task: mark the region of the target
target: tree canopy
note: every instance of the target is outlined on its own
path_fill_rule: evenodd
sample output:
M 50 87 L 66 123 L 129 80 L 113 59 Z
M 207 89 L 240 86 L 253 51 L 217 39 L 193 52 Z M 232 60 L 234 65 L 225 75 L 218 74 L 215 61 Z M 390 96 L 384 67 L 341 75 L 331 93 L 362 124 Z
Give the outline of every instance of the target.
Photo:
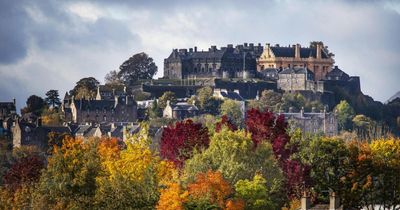
M 122 79 L 123 83 L 127 84 L 128 85 L 140 79 L 152 79 L 152 78 L 157 72 L 157 67 L 152 58 L 147 55 L 147 54 L 143 52 L 134 55 L 127 60 L 119 67 L 120 71 L 118 72 L 117 76 Z

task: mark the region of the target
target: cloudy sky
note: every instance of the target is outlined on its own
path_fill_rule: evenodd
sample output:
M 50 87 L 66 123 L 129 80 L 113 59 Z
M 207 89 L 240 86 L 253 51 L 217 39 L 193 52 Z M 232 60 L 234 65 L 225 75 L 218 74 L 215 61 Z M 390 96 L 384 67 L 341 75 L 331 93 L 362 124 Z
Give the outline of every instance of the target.
M 119 65 L 133 54 L 144 51 L 153 57 L 159 69 L 156 78 L 163 75 L 163 59 L 168 56 L 173 48 L 187 48 L 195 46 L 206 49 L 211 45 L 223 46 L 227 44 L 252 43 L 268 43 L 286 45 L 298 43 L 307 46 L 311 40 L 322 40 L 335 55 L 336 65 L 351 75 L 360 75 L 362 91 L 375 99 L 383 102 L 400 89 L 400 0 L 377 1 L 281 0 L 262 1 L 222 0 L 203 0 L 196 3 L 185 0 L 159 0 L 151 1 L 144 0 L 84 1 L 20 0 L 16 1 L 0 0 L 0 101 L 10 101 L 13 97 L 17 98 L 18 107 L 24 106 L 27 97 L 32 94 L 43 96 L 48 89 L 58 89 L 62 97 L 66 91 L 71 89 L 80 78 L 93 76 L 103 83 L 105 74 L 111 70 L 118 69 Z

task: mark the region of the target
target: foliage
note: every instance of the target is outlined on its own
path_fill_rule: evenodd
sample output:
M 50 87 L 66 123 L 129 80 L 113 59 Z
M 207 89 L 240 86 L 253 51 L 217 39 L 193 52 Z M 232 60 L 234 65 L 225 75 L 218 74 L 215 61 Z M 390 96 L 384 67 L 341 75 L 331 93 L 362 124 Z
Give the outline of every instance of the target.
M 267 189 L 267 181 L 261 175 L 256 174 L 251 182 L 247 179 L 243 180 L 239 180 L 235 185 L 236 197 L 244 200 L 246 205 L 246 209 L 265 209 L 265 210 L 269 209 L 274 210 L 278 208 L 275 203 L 271 199 L 269 189 Z
M 197 97 L 198 103 L 197 103 L 200 109 L 203 113 L 207 113 L 211 114 L 216 115 L 218 114 L 220 103 L 221 105 L 221 100 L 217 99 L 218 98 L 213 97 L 213 90 L 212 88 L 207 86 L 197 90 Z M 195 99 L 190 99 L 193 100 L 197 100 Z
M 78 81 L 75 86 L 69 93 L 75 97 L 75 99 L 79 99 L 83 98 L 86 99 L 90 99 L 95 98 L 95 97 L 97 93 L 97 87 L 100 83 L 95 78 L 91 77 L 86 77 L 88 78 L 83 78 Z
M 187 188 L 188 188 L 189 198 L 188 205 L 190 209 L 196 208 L 200 209 L 204 209 L 204 207 L 216 207 L 223 208 L 227 199 L 230 194 L 232 194 L 233 190 L 230 184 L 225 180 L 220 172 L 207 171 L 206 173 L 201 173 L 197 174 L 195 182 L 189 184 Z
M 353 109 L 347 101 L 343 100 L 337 105 L 336 105 L 335 109 L 334 109 L 337 115 L 339 129 L 342 130 L 349 130 L 351 129 L 352 121 L 353 118 L 355 113 Z
M 282 94 L 280 93 L 275 92 L 272 90 L 264 90 L 263 92 L 262 90 L 261 97 L 260 96 L 259 100 L 254 100 L 250 101 L 249 106 L 251 108 L 259 109 L 260 110 L 264 110 L 266 109 L 271 110 L 275 112 L 279 112 L 280 107 L 282 102 Z
M 169 103 L 171 104 L 175 104 L 176 102 L 176 98 L 175 93 L 174 93 L 170 91 L 166 91 L 158 100 L 158 107 L 163 110 L 167 105 L 167 101 L 171 102 Z
M 106 74 L 106 75 L 104 79 L 105 83 L 105 85 L 112 87 L 117 87 L 123 85 L 123 82 L 121 77 L 119 76 L 117 71 L 115 70 L 113 70 Z
M 41 115 L 42 112 L 45 107 L 45 102 L 41 97 L 34 95 L 30 95 L 32 96 L 29 96 L 26 102 L 26 108 L 25 106 L 22 110 L 22 113 L 33 113 L 36 115 Z
M 255 146 L 258 146 L 261 142 L 266 141 L 272 144 L 272 148 L 275 156 L 285 176 L 286 191 L 289 198 L 300 197 L 302 191 L 309 183 L 308 175 L 309 171 L 309 167 L 308 167 L 297 160 L 290 159 L 291 155 L 298 151 L 298 145 L 290 143 L 291 137 L 286 133 L 287 125 L 283 115 L 275 116 L 274 113 L 267 111 L 262 112 L 255 109 L 247 110 L 247 116 L 246 123 L 247 129 L 251 134 Z
M 274 193 L 273 197 L 277 203 L 281 203 L 282 199 L 281 192 L 281 185 L 283 178 L 281 171 L 273 155 L 271 145 L 267 142 L 260 143 L 260 144 L 256 149 L 249 134 L 242 130 L 235 131 L 231 131 L 225 128 L 218 133 L 214 133 L 214 135 L 211 139 L 209 148 L 201 152 L 195 152 L 192 158 L 186 161 L 182 178 L 184 182 L 189 183 L 194 180 L 198 173 L 204 173 L 209 170 L 221 172 L 225 179 L 233 185 L 239 180 L 252 179 L 255 174 L 259 173 L 268 180 L 267 187 L 269 191 Z
M 154 100 L 152 104 L 147 110 L 147 114 L 150 119 L 155 119 L 162 116 L 162 111 L 159 106 L 157 102 L 157 100 Z
M 220 114 L 222 115 L 226 115 L 231 121 L 233 123 L 237 126 L 240 127 L 242 124 L 243 118 L 243 114 L 241 110 L 240 104 L 236 101 L 228 99 L 229 100 L 225 100 L 221 105 L 220 110 Z
M 236 125 L 232 123 L 226 115 L 223 115 L 220 121 L 216 123 L 215 127 L 215 131 L 218 132 L 219 132 L 225 127 L 232 131 L 234 131 L 238 129 Z
M 43 110 L 42 115 L 41 117 L 43 125 L 56 126 L 62 125 L 62 124 L 64 121 L 64 116 L 62 112 L 58 109 L 50 109 L 46 108 L 44 109 Z
M 208 147 L 209 143 L 208 129 L 200 124 L 196 123 L 189 119 L 184 121 L 178 122 L 165 128 L 162 135 L 161 142 L 161 146 L 160 153 L 162 157 L 174 162 L 178 167 L 182 166 L 185 160 L 191 157 L 193 149 L 199 149 Z
M 97 142 L 93 139 L 89 140 L 85 143 L 81 139 L 65 138 L 61 148 L 55 147 L 52 155 L 48 160 L 48 165 L 41 176 L 36 193 L 35 206 L 42 209 L 57 208 L 89 208 L 93 207 L 93 201 L 96 189 L 96 178 L 99 173 L 101 168 L 99 158 L 97 154 L 96 147 Z
M 119 67 L 120 71 L 118 73 L 118 77 L 122 79 L 123 83 L 127 84 L 128 85 L 140 79 L 152 79 L 152 78 L 157 72 L 157 67 L 152 58 L 147 55 L 147 54 L 143 52 L 134 55 L 127 60 Z
M 61 102 L 59 96 L 58 90 L 50 90 L 46 93 L 46 97 L 45 100 L 46 104 L 50 107 L 55 108 L 59 107 L 61 104 Z
M 157 205 L 157 209 L 160 210 L 184 210 L 184 205 L 188 200 L 188 193 L 185 189 L 184 191 L 181 186 L 177 183 L 168 183 L 166 189 L 161 189 L 160 192 L 160 198 Z

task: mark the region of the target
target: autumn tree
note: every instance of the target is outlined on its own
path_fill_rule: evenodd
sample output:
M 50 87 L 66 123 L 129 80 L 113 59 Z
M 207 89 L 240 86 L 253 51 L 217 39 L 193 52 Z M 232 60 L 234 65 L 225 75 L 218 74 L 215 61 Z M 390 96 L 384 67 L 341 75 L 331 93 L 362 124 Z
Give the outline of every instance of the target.
M 177 100 L 176 97 L 175 93 L 174 93 L 170 91 L 165 91 L 167 92 L 164 92 L 162 96 L 158 99 L 158 106 L 162 111 L 167 105 L 167 101 L 171 102 L 169 103 L 171 104 L 175 104 Z
M 93 139 L 83 142 L 83 139 L 65 138 L 61 147 L 55 147 L 51 157 L 48 160 L 48 167 L 44 170 L 39 182 L 34 205 L 37 209 L 45 209 L 60 208 L 64 209 L 71 208 L 93 208 L 94 198 L 96 187 L 96 178 L 101 169 L 99 158 L 97 154 L 97 142 Z
M 225 127 L 232 131 L 234 131 L 238 129 L 236 125 L 232 123 L 230 119 L 225 115 L 222 116 L 220 121 L 216 123 L 215 127 L 215 131 L 218 132 L 219 132 Z
M 225 180 L 220 172 L 207 171 L 206 173 L 201 173 L 197 174 L 195 181 L 192 183 L 188 184 L 189 201 L 188 201 L 187 205 L 189 209 L 197 209 L 224 208 L 229 195 L 232 194 L 233 190 L 229 182 Z
M 247 110 L 247 116 L 246 123 L 247 129 L 251 134 L 252 140 L 257 147 L 262 142 L 266 141 L 272 144 L 272 149 L 277 160 L 284 174 L 285 178 L 286 191 L 289 198 L 300 197 L 303 190 L 309 183 L 309 167 L 302 164 L 299 160 L 291 159 L 291 155 L 298 151 L 298 145 L 290 142 L 291 138 L 286 132 L 287 124 L 283 115 L 275 116 L 275 114 L 267 110 L 263 112 L 255 109 Z
M 119 67 L 120 71 L 118 72 L 118 76 L 122 79 L 123 83 L 128 84 L 128 85 L 140 79 L 152 79 L 152 78 L 157 72 L 157 67 L 152 58 L 147 55 L 147 54 L 143 52 L 134 55 L 127 60 Z
M 160 198 L 157 205 L 157 210 L 184 210 L 185 208 L 185 204 L 188 200 L 188 194 L 187 190 L 182 189 L 182 186 L 177 183 L 169 183 L 165 189 L 161 189 L 160 192 Z
M 95 98 L 97 91 L 97 87 L 100 83 L 95 78 L 91 77 L 86 77 L 88 78 L 83 78 L 78 81 L 75 86 L 70 92 L 70 94 L 75 96 L 75 99 L 79 99 L 81 98 L 88 99 Z
M 228 99 L 229 100 L 225 100 L 221 105 L 220 110 L 220 114 L 222 115 L 226 115 L 231 121 L 233 123 L 237 126 L 240 127 L 242 124 L 243 119 L 243 115 L 240 103 L 236 101 Z
M 202 126 L 202 124 L 196 123 L 189 119 L 190 120 L 181 121 L 167 127 L 164 130 L 161 137 L 160 154 L 162 157 L 174 162 L 178 167 L 182 166 L 185 160 L 191 157 L 193 149 L 200 149 L 208 147 L 209 143 L 208 129 Z
M 335 108 L 334 109 L 337 114 L 338 123 L 340 131 L 341 130 L 349 130 L 351 129 L 352 121 L 353 118 L 355 113 L 353 109 L 347 101 L 343 100 L 338 104 L 337 104 Z
M 275 201 L 278 206 L 282 205 L 284 198 L 282 191 L 283 176 L 272 151 L 271 144 L 264 142 L 255 147 L 250 135 L 242 130 L 234 131 L 224 128 L 220 132 L 216 132 L 211 139 L 209 148 L 202 151 L 196 151 L 191 159 L 188 159 L 185 163 L 183 171 L 183 179 L 184 183 L 189 183 L 193 181 L 198 173 L 204 173 L 209 170 L 221 172 L 224 178 L 232 185 L 236 184 L 239 180 L 252 179 L 257 172 L 268 180 L 266 187 L 273 196 L 271 194 L 271 199 Z

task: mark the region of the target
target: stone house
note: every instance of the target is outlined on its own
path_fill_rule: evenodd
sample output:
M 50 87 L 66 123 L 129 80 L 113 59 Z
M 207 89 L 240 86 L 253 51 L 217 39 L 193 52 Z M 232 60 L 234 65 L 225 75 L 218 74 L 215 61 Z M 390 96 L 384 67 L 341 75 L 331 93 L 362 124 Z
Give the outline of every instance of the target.
M 30 123 L 19 120 L 16 121 L 12 129 L 13 137 L 13 148 L 24 146 L 35 146 L 42 150 L 42 151 L 46 151 L 48 147 L 49 133 L 53 132 L 61 135 L 65 134 L 72 135 L 70 128 L 65 126 L 42 126 L 40 118 L 36 124 Z
M 119 122 L 135 122 L 137 119 L 137 105 L 135 100 L 133 96 L 125 95 L 121 96 L 117 96 L 112 100 L 100 99 L 102 100 L 91 100 L 81 99 L 77 100 L 72 97 L 68 105 L 64 112 L 66 115 L 70 114 L 71 120 L 74 123 L 80 124 L 87 123 L 91 123 L 98 124 L 102 123 Z
M 190 104 L 186 102 L 179 102 L 175 104 L 171 104 L 170 101 L 167 101 L 167 104 L 163 111 L 163 117 L 166 118 L 170 118 L 175 119 L 182 120 L 186 118 L 190 118 L 193 117 L 198 116 L 199 112 L 199 109 L 194 104 Z
M 334 136 L 338 134 L 338 122 L 336 114 L 332 112 L 326 112 L 326 110 L 319 112 L 314 111 L 307 113 L 304 112 L 304 109 L 301 109 L 301 111 L 296 113 L 292 112 L 284 113 L 279 113 L 284 115 L 286 120 L 288 121 L 291 129 L 300 128 L 304 134 L 309 133 L 323 133 L 328 136 Z
M 12 117 L 14 118 L 16 115 L 16 101 L 17 100 L 13 99 L 13 102 L 0 102 L 0 120 L 3 120 L 7 118 Z
M 317 43 L 314 45 L 310 45 L 310 47 L 303 47 L 299 44 L 294 45 L 286 47 L 280 46 L 278 45 L 272 46 L 268 43 L 267 43 L 262 54 L 257 60 L 257 70 L 262 70 L 268 68 L 292 68 L 301 67 L 310 69 L 314 73 L 316 81 L 323 79 L 329 70 L 330 71 L 332 68 L 334 63 L 333 54 L 329 53 L 326 46 L 325 48 L 322 43 Z

